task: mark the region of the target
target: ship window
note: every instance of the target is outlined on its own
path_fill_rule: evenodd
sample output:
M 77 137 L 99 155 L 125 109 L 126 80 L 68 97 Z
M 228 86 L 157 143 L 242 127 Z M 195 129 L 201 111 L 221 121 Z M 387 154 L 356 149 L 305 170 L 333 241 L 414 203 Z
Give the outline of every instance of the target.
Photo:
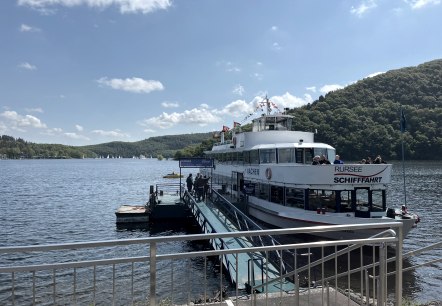
M 304 159 L 304 150 L 302 149 L 297 148 L 295 151 L 296 157 L 296 163 L 303 163 Z M 310 154 L 311 156 L 311 153 Z
M 237 163 L 239 164 L 243 164 L 244 162 L 244 152 L 238 152 L 237 155 Z
M 269 196 L 269 189 L 270 189 L 268 184 L 258 184 L 258 188 L 257 193 L 258 198 L 265 200 L 268 200 Z
M 379 212 L 385 211 L 384 204 L 382 203 L 386 202 L 383 200 L 385 199 L 384 195 L 385 193 L 381 190 L 373 190 L 372 193 L 372 211 Z
M 304 156 L 305 158 L 305 164 L 311 164 L 313 160 L 313 149 L 311 148 L 307 148 L 306 147 Z
M 284 198 L 283 187 L 279 186 L 271 186 L 271 202 L 279 204 L 283 204 L 284 200 Z
M 320 156 L 324 155 L 328 160 L 329 158 L 327 154 L 327 149 L 323 148 L 314 148 L 314 156 L 320 155 L 318 156 Z
M 278 163 L 294 163 L 294 149 L 288 148 L 280 148 L 282 149 L 278 149 Z
M 250 163 L 253 164 L 259 164 L 259 154 L 258 150 L 252 150 L 254 151 L 250 151 Z
M 361 206 L 368 207 L 369 202 L 368 193 L 368 189 L 356 189 L 356 204 L 357 206 Z
M 243 152 L 244 158 L 244 162 L 245 164 L 249 164 L 251 163 L 250 160 L 250 151 L 245 151 Z
M 259 150 L 260 159 L 260 163 L 262 164 L 269 163 L 276 163 L 276 149 L 263 149 Z
M 237 157 L 237 152 L 232 152 L 231 154 L 230 152 L 231 158 L 231 163 L 233 164 L 237 164 L 237 160 L 238 156 Z
M 286 187 L 286 206 L 304 208 L 305 196 L 304 197 L 305 194 L 303 189 L 299 189 L 288 187 Z
M 335 192 L 330 190 L 310 190 L 309 199 L 309 203 L 310 209 L 315 210 L 319 208 L 324 208 L 327 210 L 325 211 L 334 212 L 336 211 L 336 203 Z

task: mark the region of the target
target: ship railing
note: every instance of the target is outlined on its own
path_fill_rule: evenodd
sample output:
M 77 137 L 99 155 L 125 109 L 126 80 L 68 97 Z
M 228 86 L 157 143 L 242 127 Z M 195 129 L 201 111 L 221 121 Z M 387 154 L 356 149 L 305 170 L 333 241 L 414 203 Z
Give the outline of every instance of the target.
M 377 268 L 373 274 L 382 293 L 375 296 L 378 302 L 385 301 L 387 281 L 395 284 L 394 292 L 390 294 L 400 306 L 402 299 L 402 225 L 398 222 L 387 223 L 286 229 L 166 236 L 119 240 L 23 246 L 0 247 L 0 304 L 5 305 L 76 304 L 87 305 L 105 304 L 124 305 L 190 304 L 198 300 L 204 304 L 214 301 L 213 292 L 221 305 L 227 300 L 237 305 L 252 305 L 256 299 L 275 300 L 281 304 L 303 305 L 319 299 L 322 305 L 329 305 L 343 298 L 349 303 L 359 294 L 362 304 L 374 297 L 373 288 L 366 289 L 371 283 L 367 282 L 361 255 L 359 273 L 350 274 L 350 262 L 357 263 L 358 255 L 348 250 L 338 254 L 338 249 L 353 246 L 362 254 L 365 248 L 372 248 L 374 253 L 381 247 L 390 247 L 395 254 L 394 279 L 387 279 L 386 268 Z M 231 284 L 217 260 L 225 255 L 258 252 L 264 254 L 284 250 L 291 251 L 295 271 L 285 278 L 295 283 L 291 290 L 281 288 L 276 295 L 259 288 L 248 293 Z M 191 251 L 185 249 L 178 251 L 170 246 L 210 240 L 277 235 L 315 234 L 319 231 L 364 230 L 391 228 L 397 233 L 393 236 L 361 239 L 310 242 L 230 249 Z M 327 267 L 326 254 L 331 251 L 334 255 L 333 268 Z M 312 265 L 314 256 L 322 264 Z M 327 279 L 347 272 L 345 277 Z M 386 266 L 387 260 L 381 256 L 382 267 Z M 340 288 L 347 288 L 346 294 L 340 294 Z M 315 279 L 319 274 L 321 278 L 319 284 Z M 264 271 L 263 276 L 268 277 L 268 271 Z M 270 279 L 264 285 L 270 287 Z M 348 262 L 342 267 L 340 261 Z M 361 278 L 361 283 L 353 280 Z

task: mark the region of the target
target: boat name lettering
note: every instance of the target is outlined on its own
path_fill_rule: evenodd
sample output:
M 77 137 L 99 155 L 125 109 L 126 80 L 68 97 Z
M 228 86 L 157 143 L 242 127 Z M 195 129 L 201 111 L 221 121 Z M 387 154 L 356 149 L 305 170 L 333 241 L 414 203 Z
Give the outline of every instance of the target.
M 259 168 L 247 168 L 246 171 L 246 173 L 250 175 L 254 175 L 259 176 Z
M 362 166 L 350 166 L 346 165 L 348 166 L 335 166 L 335 172 L 345 172 L 349 173 L 362 172 Z
M 378 176 L 380 177 L 335 177 L 334 179 L 334 183 L 352 184 L 359 183 L 381 183 L 382 177 Z

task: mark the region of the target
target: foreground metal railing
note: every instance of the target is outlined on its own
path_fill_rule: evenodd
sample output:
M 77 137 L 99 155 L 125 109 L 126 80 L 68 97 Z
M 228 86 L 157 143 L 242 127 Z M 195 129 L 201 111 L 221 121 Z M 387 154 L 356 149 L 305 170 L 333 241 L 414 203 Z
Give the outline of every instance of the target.
M 266 278 L 266 283 L 253 289 L 251 295 L 230 284 L 217 260 L 226 254 L 257 252 L 267 255 L 271 252 L 291 251 L 294 270 L 283 277 L 295 284 L 294 289 L 289 291 L 281 290 L 277 296 L 264 293 L 263 299 L 279 299 L 280 304 L 290 303 L 296 305 L 327 305 L 341 303 L 352 304 L 356 298 L 358 304 L 363 305 L 376 301 L 378 305 L 384 305 L 386 300 L 386 288 L 393 286 L 393 294 L 397 306 L 402 304 L 402 272 L 402 246 L 402 226 L 399 222 L 341 226 L 322 226 L 306 228 L 268 230 L 142 238 L 138 239 L 88 242 L 47 245 L 0 247 L 0 305 L 50 305 L 54 304 L 103 305 L 156 305 L 189 304 L 196 301 L 205 304 L 216 300 L 221 305 L 227 298 L 237 305 L 249 305 L 257 301 L 260 288 L 273 282 Z M 302 233 L 312 234 L 318 232 L 348 230 L 353 231 L 392 228 L 391 236 L 364 239 L 307 242 L 234 249 L 191 251 L 174 248 L 178 244 L 236 237 L 254 237 L 266 235 L 294 235 Z M 387 259 L 383 254 L 388 246 L 395 255 L 393 270 L 396 272 L 393 278 L 387 278 Z M 369 263 L 365 263 L 361 256 L 365 252 L 379 253 Z M 374 284 L 368 277 L 366 265 L 370 267 L 370 276 L 376 279 Z M 264 276 L 269 276 L 268 271 L 264 271 Z M 345 288 L 345 295 L 339 292 Z M 379 267 L 376 262 L 381 259 Z M 284 275 L 281 267 L 280 275 Z

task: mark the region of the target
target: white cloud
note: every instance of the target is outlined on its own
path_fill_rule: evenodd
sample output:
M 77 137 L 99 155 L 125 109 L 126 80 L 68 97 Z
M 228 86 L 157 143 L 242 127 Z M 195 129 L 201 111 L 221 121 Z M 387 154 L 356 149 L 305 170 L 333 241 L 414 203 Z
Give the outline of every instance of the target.
M 46 124 L 42 123 L 41 120 L 36 117 L 31 115 L 27 115 L 23 116 L 14 111 L 6 111 L 2 113 L 0 113 L 0 117 L 2 117 L 6 119 L 11 129 L 17 129 L 23 131 L 22 127 L 41 128 L 46 128 Z
M 48 130 L 47 128 L 44 134 L 51 135 L 62 133 L 64 131 L 60 128 L 49 128 Z
M 121 130 L 117 129 L 116 129 L 112 131 L 96 130 L 91 131 L 92 133 L 97 134 L 101 136 L 104 136 L 114 138 L 124 138 L 129 137 L 129 135 L 125 133 L 121 132 Z
M 18 67 L 21 68 L 29 70 L 36 70 L 37 68 L 36 66 L 31 64 L 27 62 L 24 62 L 20 64 L 19 63 Z
M 85 129 L 81 126 L 77 124 L 75 126 L 76 130 L 80 132 L 84 130 Z
M 151 118 L 145 119 L 141 122 L 139 124 L 146 127 L 150 129 L 154 128 L 167 129 L 179 124 L 197 124 L 200 126 L 205 126 L 212 123 L 216 123 L 221 121 L 221 118 L 208 109 L 208 105 L 202 104 L 198 108 L 194 108 L 180 113 L 176 112 L 170 113 L 163 112 L 160 116 Z
M 181 124 L 196 124 L 202 127 L 225 121 L 225 118 L 237 120 L 240 120 L 246 117 L 252 116 L 255 112 L 260 110 L 259 104 L 263 101 L 262 96 L 257 96 L 249 102 L 239 99 L 231 102 L 219 109 L 211 109 L 207 104 L 201 104 L 199 107 L 181 112 L 176 112 L 168 113 L 164 112 L 158 116 L 145 119 L 138 123 L 145 128 L 143 132 L 150 133 L 156 132 L 156 129 L 168 129 Z M 308 94 L 306 94 L 302 97 L 296 97 L 287 92 L 280 96 L 273 96 L 270 100 L 275 103 L 280 111 L 287 107 L 294 108 L 313 102 L 313 98 Z
M 319 89 L 322 94 L 325 94 L 329 92 L 344 88 L 344 86 L 336 84 L 331 84 L 329 85 L 325 85 Z
M 316 86 L 310 86 L 312 87 L 308 87 L 305 89 L 314 93 L 316 92 Z
M 235 94 L 240 95 L 238 96 L 242 96 L 243 95 L 245 91 L 243 86 L 240 84 L 239 84 L 235 86 L 232 92 Z
M 40 30 L 39 28 L 33 27 L 25 24 L 21 24 L 20 28 L 20 32 L 39 32 Z
M 272 26 L 271 29 L 273 31 L 277 31 L 278 29 L 278 27 L 276 26 Z
M 0 122 L 0 134 L 6 134 L 7 130 L 7 127 L 5 123 L 1 121 Z
M 179 103 L 177 102 L 162 102 L 161 105 L 165 108 L 175 108 L 179 107 Z
M 63 134 L 69 138 L 74 139 L 86 140 L 88 141 L 91 139 L 87 137 L 86 136 L 77 134 L 77 133 L 72 132 L 68 132 Z
M 412 9 L 420 9 L 430 5 L 438 5 L 442 2 L 439 0 L 408 0 L 407 3 L 409 3 Z
M 286 108 L 295 108 L 300 107 L 309 103 L 313 102 L 312 98 L 309 94 L 305 94 L 303 98 L 298 97 L 294 96 L 288 92 L 286 92 L 286 93 L 280 96 L 274 96 L 270 98 L 270 101 L 274 102 L 280 111 L 283 111 L 285 107 Z
M 158 81 L 154 80 L 146 80 L 139 78 L 133 77 L 135 78 L 117 79 L 107 79 L 107 77 L 103 77 L 96 81 L 102 85 L 108 86 L 114 89 L 132 92 L 137 93 L 147 93 L 158 90 L 160 91 L 164 89 L 164 87 L 162 83 Z
M 169 8 L 172 4 L 171 0 L 18 0 L 18 4 L 42 11 L 43 12 L 48 12 L 55 7 L 58 6 L 72 7 L 77 6 L 84 5 L 95 8 L 101 8 L 103 9 L 112 6 L 117 6 L 122 14 L 127 13 L 140 13 L 145 14 L 153 12 L 157 10 L 161 10 Z
M 254 111 L 255 106 L 253 102 L 253 101 L 248 103 L 244 100 L 236 100 L 226 105 L 223 109 L 219 110 L 214 110 L 213 112 L 218 115 L 225 115 L 231 117 L 239 117 L 250 113 Z
M 351 13 L 359 17 L 362 17 L 364 14 L 377 7 L 377 4 L 375 0 L 364 0 L 356 7 L 352 6 L 350 10 Z

